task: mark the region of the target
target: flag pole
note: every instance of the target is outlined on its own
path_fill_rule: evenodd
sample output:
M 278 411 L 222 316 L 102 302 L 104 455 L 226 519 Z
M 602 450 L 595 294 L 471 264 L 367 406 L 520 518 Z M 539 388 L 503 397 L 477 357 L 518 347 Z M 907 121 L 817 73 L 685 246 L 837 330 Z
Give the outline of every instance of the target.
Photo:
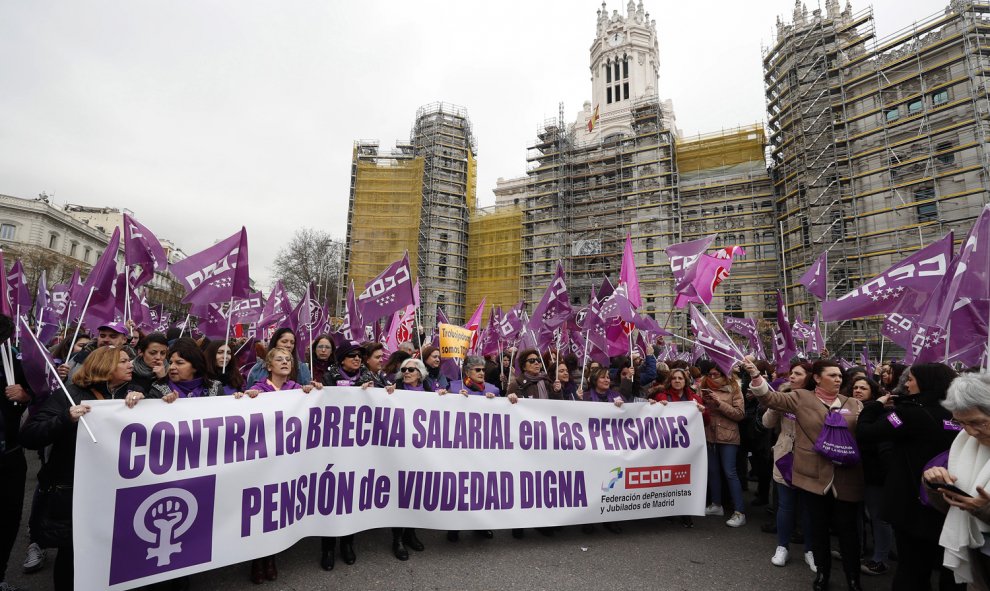
M 38 349 L 44 359 L 47 366 L 54 376 L 62 390 L 72 406 L 75 406 L 76 404 L 49 358 L 47 352 L 28 327 L 28 331 Z M 93 443 L 98 443 L 84 416 L 80 416 L 79 419 L 88 433 Z M 26 325 L 26 321 L 18 319 Z
M 585 338 L 584 355 L 582 361 L 581 378 L 578 387 L 582 392 L 582 400 L 583 398 L 583 391 L 585 374 L 585 370 L 588 364 L 587 359 L 588 353 L 589 337 L 590 331 L 586 329 L 585 334 Z
M 86 298 L 82 311 L 77 320 L 77 324 L 76 329 L 68 350 L 70 356 L 78 337 L 82 322 L 85 316 L 92 295 L 95 288 L 91 286 L 90 290 Z
M 736 345 L 734 341 L 729 335 L 713 312 L 710 309 L 707 303 L 702 300 L 702 304 L 704 305 L 707 312 L 715 321 L 724 335 L 727 337 L 728 341 L 732 344 L 733 348 L 740 357 L 741 358 L 745 357 Z
M 228 305 L 228 311 L 226 329 L 225 337 L 224 342 L 225 344 L 229 342 L 232 314 L 232 308 L 234 299 L 232 295 Z M 225 373 L 228 359 L 225 356 L 222 366 L 222 373 Z

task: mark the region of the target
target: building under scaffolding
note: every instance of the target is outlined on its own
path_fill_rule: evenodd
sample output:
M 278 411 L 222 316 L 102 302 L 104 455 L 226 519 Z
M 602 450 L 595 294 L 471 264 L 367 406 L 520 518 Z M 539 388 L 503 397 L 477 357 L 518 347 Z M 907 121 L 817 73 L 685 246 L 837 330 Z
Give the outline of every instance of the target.
M 990 67 L 990 2 L 952 2 L 946 9 L 888 37 L 877 39 L 871 9 L 854 13 L 848 3 L 841 13 L 837 0 L 827 0 L 824 14 L 797 4 L 792 25 L 778 21 L 776 42 L 763 56 L 777 220 L 783 246 L 782 263 L 788 306 L 809 314 L 815 302 L 796 281 L 822 251 L 829 250 L 831 298 L 841 295 L 915 250 L 953 230 L 965 234 L 988 199 L 987 129 L 990 112 L 986 81 Z M 829 345 L 834 350 L 879 340 L 879 321 L 856 321 L 829 330 Z
M 487 299 L 484 319 L 492 306 L 501 306 L 503 310 L 507 310 L 516 304 L 520 298 L 520 286 L 522 213 L 517 207 L 493 207 L 478 209 L 470 215 L 467 282 L 468 288 L 466 314 L 472 314 L 484 296 Z
M 422 325 L 428 327 L 434 325 L 436 308 L 439 304 L 452 322 L 463 322 L 468 264 L 468 240 L 469 212 L 474 211 L 476 200 L 476 146 L 466 109 L 445 103 L 435 103 L 418 109 L 409 143 L 398 143 L 393 150 L 382 151 L 375 141 L 356 141 L 353 155 L 345 259 L 345 276 L 359 291 L 389 264 L 408 250 L 413 273 L 420 283 Z

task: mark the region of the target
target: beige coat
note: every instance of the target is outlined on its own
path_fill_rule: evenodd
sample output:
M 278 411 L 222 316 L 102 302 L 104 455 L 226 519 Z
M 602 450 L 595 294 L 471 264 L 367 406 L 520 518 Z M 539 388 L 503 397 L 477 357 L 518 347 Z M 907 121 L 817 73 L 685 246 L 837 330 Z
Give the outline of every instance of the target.
M 840 500 L 852 502 L 863 501 L 864 483 L 861 464 L 843 467 L 837 466 L 814 450 L 814 444 L 821 432 L 829 408 L 811 391 L 798 389 L 791 393 L 770 392 L 765 379 L 757 386 L 751 385 L 750 391 L 768 407 L 779 411 L 793 413 L 795 417 L 794 459 L 792 481 L 795 487 L 819 495 L 830 493 Z M 848 398 L 840 394 L 831 407 L 843 409 L 843 415 L 851 432 L 855 433 L 858 417 L 862 409 L 862 403 L 852 398 Z
M 774 465 L 773 472 L 773 479 L 780 484 L 787 485 L 776 464 L 780 458 L 793 451 L 796 430 L 795 415 L 767 408 L 762 419 L 763 426 L 770 430 L 780 427 L 780 431 L 777 439 L 772 449 Z M 790 393 L 790 384 L 785 384 L 780 391 Z
M 706 425 L 706 442 L 711 443 L 740 445 L 740 433 L 738 424 L 745 416 L 744 400 L 741 391 L 732 389 L 728 386 L 724 386 L 718 390 L 712 391 L 712 395 L 718 402 L 717 407 L 708 407 L 708 421 Z

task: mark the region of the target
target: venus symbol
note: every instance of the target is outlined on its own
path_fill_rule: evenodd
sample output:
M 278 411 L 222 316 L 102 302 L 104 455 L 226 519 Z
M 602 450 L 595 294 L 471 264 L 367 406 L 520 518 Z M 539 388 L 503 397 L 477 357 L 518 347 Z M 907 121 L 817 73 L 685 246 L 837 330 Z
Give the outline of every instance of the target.
M 172 555 L 181 552 L 182 542 L 176 542 L 194 523 L 199 510 L 196 498 L 188 490 L 177 488 L 170 488 L 158 491 L 146 499 L 138 508 L 134 515 L 133 528 L 139 538 L 154 545 L 148 549 L 146 559 L 156 558 L 158 567 L 170 565 Z

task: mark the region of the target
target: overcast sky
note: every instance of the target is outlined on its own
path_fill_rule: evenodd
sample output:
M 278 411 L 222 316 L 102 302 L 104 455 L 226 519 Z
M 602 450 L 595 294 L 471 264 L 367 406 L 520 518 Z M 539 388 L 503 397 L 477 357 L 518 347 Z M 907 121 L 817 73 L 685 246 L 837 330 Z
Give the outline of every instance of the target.
M 249 235 L 252 276 L 267 290 L 273 256 L 296 227 L 315 227 L 345 237 L 352 143 L 357 139 L 378 139 L 385 148 L 408 138 L 417 107 L 440 100 L 467 107 L 478 143 L 478 193 L 482 204 L 492 203 L 496 179 L 525 173 L 525 151 L 543 120 L 556 116 L 561 101 L 570 120 L 590 96 L 589 52 L 600 2 L 594 0 L 518 1 L 302 1 L 218 0 L 20 1 L 0 1 L 0 193 L 31 199 L 44 190 L 61 203 L 128 208 L 155 232 L 191 254 L 246 225 Z M 681 2 L 649 0 L 644 5 L 657 22 L 661 58 L 659 93 L 673 100 L 678 124 L 686 136 L 765 120 L 761 65 L 762 47 L 771 45 L 776 15 L 791 21 L 792 0 Z M 930 0 L 882 0 L 873 5 L 878 34 L 886 36 L 945 7 Z M 607 9 L 625 11 L 625 4 L 611 1 Z M 868 5 L 854 2 L 854 12 Z

